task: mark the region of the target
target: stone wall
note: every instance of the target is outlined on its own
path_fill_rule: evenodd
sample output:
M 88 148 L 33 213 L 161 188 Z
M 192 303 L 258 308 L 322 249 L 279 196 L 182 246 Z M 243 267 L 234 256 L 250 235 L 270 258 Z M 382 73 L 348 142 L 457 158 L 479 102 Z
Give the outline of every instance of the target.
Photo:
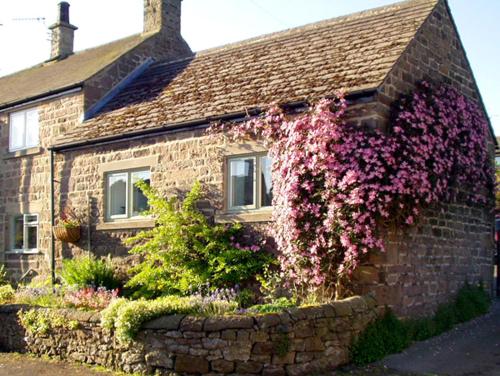
M 201 131 L 188 131 L 107 146 L 99 146 L 89 149 L 58 154 L 56 162 L 56 174 L 58 182 L 56 186 L 56 194 L 59 210 L 67 204 L 85 214 L 90 200 L 91 208 L 90 222 L 85 216 L 85 227 L 82 232 L 82 238 L 78 244 L 57 244 L 58 254 L 66 257 L 88 247 L 87 222 L 91 227 L 91 247 L 94 253 L 101 255 L 112 254 L 116 256 L 126 255 L 128 250 L 122 243 L 123 239 L 144 228 L 151 227 L 152 223 L 148 220 L 136 221 L 106 222 L 105 213 L 105 169 L 109 166 L 113 171 L 128 170 L 133 163 L 151 170 L 151 185 L 166 195 L 182 195 L 189 191 L 195 181 L 199 180 L 205 184 L 209 193 L 210 207 L 222 209 L 222 192 L 224 164 L 223 154 L 226 148 L 224 143 L 211 140 Z
M 431 314 L 438 305 L 449 301 L 467 281 L 473 283 L 483 282 L 487 288 L 493 284 L 493 267 L 494 243 L 492 233 L 492 214 L 488 209 L 456 203 L 451 204 L 442 204 L 426 210 L 415 225 L 404 230 L 388 229 L 386 236 L 386 252 L 373 254 L 366 263 L 356 271 L 355 276 L 357 278 L 355 291 L 359 293 L 370 292 L 376 294 L 379 304 L 391 306 L 398 314 L 405 316 L 419 316 Z
M 39 356 L 46 355 L 98 365 L 128 372 L 142 372 L 175 375 L 247 375 L 254 374 L 270 376 L 299 375 L 309 375 L 319 372 L 330 371 L 349 360 L 349 347 L 355 337 L 377 316 L 379 311 L 373 297 L 354 297 L 322 306 L 291 309 L 279 314 L 268 314 L 252 316 L 201 317 L 177 315 L 166 316 L 147 323 L 139 333 L 134 343 L 127 345 L 119 344 L 114 337 L 99 326 L 100 315 L 66 310 L 58 311 L 69 320 L 78 320 L 80 327 L 74 330 L 57 329 L 45 335 L 29 335 L 16 323 L 15 316 L 20 306 L 0 306 L 0 320 L 2 327 L 0 334 L 0 351 L 28 351 Z
M 358 280 L 355 291 L 359 293 L 370 291 L 375 292 L 381 304 L 386 304 L 394 308 L 397 313 L 407 316 L 429 314 L 441 303 L 448 301 L 466 281 L 473 282 L 483 281 L 487 287 L 493 286 L 493 260 L 495 249 L 494 239 L 493 214 L 489 209 L 458 203 L 443 203 L 423 212 L 417 225 L 405 231 L 401 229 L 388 231 L 386 238 L 387 253 L 373 256 L 357 273 Z M 437 84 L 444 83 L 452 86 L 471 99 L 480 102 L 480 94 L 446 2 L 440 1 L 378 90 L 376 97 L 379 105 L 374 109 L 376 121 L 379 127 L 390 127 L 390 107 L 402 96 L 412 92 L 417 82 L 424 80 Z M 491 149 L 493 158 L 493 137 L 484 146 Z
M 47 149 L 53 142 L 55 138 L 79 122 L 83 112 L 83 104 L 84 100 L 82 92 L 78 92 L 36 104 L 39 112 L 40 147 L 21 152 L 9 153 L 9 112 L 0 112 L 0 253 L 13 277 L 18 278 L 31 268 L 40 271 L 49 269 L 50 229 L 50 155 Z M 39 214 L 39 248 L 41 253 L 37 255 L 20 255 L 7 253 L 10 249 L 11 218 L 19 214 Z

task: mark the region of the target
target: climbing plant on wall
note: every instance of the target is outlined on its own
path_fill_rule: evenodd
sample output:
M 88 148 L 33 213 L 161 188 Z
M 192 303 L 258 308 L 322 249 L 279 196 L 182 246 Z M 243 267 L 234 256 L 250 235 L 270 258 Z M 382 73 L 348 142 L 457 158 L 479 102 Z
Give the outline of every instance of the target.
M 480 107 L 449 86 L 434 87 L 424 82 L 409 96 L 401 101 L 395 109 L 390 129 L 386 132 L 361 129 L 344 121 L 347 103 L 342 92 L 337 93 L 334 99 L 322 99 L 306 113 L 295 115 L 286 114 L 279 106 L 274 105 L 263 115 L 244 122 L 213 124 L 209 130 L 211 135 L 222 135 L 236 141 L 256 137 L 266 143 L 273 161 L 273 227 L 283 274 L 300 292 L 313 293 L 320 290 L 334 292 L 340 281 L 350 276 L 364 255 L 373 250 L 384 250 L 384 243 L 379 231 L 381 221 L 391 221 L 398 225 L 413 225 L 423 206 L 441 201 L 455 199 L 456 185 L 467 185 L 469 193 L 465 199 L 475 203 L 485 204 L 493 187 L 493 172 L 487 147 L 488 127 Z

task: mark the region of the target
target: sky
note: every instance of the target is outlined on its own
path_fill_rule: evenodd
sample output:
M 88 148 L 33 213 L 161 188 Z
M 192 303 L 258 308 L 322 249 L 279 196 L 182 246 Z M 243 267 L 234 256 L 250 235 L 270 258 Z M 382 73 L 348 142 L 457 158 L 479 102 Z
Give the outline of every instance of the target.
M 193 50 L 197 51 L 289 28 L 354 12 L 398 2 L 391 0 L 183 0 L 182 34 Z M 498 67 L 500 59 L 500 0 L 449 0 L 449 4 L 496 134 L 500 136 L 500 73 Z M 0 77 L 48 59 L 50 52 L 49 31 L 47 27 L 55 22 L 58 0 L 0 0 Z M 70 22 L 79 28 L 75 35 L 75 50 L 81 50 L 141 32 L 143 19 L 143 0 L 67 0 L 71 3 Z

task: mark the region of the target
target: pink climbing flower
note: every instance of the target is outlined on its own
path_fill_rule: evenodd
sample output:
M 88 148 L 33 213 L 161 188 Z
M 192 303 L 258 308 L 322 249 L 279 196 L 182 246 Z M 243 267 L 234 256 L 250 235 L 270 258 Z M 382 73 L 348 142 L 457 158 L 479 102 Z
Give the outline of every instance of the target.
M 348 103 L 340 91 L 333 100 L 322 99 L 308 112 L 290 116 L 274 104 L 265 115 L 241 123 L 215 124 L 208 130 L 211 135 L 223 135 L 231 140 L 258 138 L 264 141 L 273 160 L 273 216 L 275 223 L 272 229 L 277 246 L 283 275 L 293 284 L 312 290 L 322 285 L 335 284 L 339 276 L 350 276 L 361 260 L 362 255 L 376 249 L 383 250 L 385 245 L 378 231 L 380 221 L 398 221 L 398 225 L 412 225 L 422 206 L 457 198 L 457 187 L 467 187 L 470 193 L 464 199 L 479 204 L 486 204 L 485 192 L 491 192 L 494 186 L 493 171 L 487 148 L 488 130 L 487 122 L 479 105 L 448 86 L 433 87 L 427 83 L 423 83 L 413 94 L 400 102 L 391 128 L 386 132 L 365 130 L 343 122 Z

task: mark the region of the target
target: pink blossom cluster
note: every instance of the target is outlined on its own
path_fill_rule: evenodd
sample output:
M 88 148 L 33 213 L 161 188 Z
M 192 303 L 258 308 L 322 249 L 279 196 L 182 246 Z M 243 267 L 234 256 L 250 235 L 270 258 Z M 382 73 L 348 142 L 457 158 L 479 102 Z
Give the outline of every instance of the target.
M 113 299 L 118 298 L 119 294 L 119 289 L 109 290 L 102 287 L 96 289 L 92 288 L 84 288 L 79 290 L 66 293 L 64 299 L 66 303 L 74 307 L 79 308 L 84 308 L 89 309 L 100 310 L 106 308 L 110 303 Z
M 322 100 L 309 112 L 292 117 L 275 105 L 263 116 L 239 123 L 213 125 L 208 132 L 212 134 L 223 134 L 236 141 L 250 137 L 263 139 L 268 145 L 273 162 L 273 215 L 275 222 L 273 229 L 283 272 L 289 280 L 311 291 L 320 286 L 334 286 L 339 277 L 349 275 L 358 265 L 362 256 L 372 250 L 384 250 L 384 245 L 378 230 L 381 221 L 392 221 L 398 224 L 413 225 L 422 207 L 452 197 L 453 187 L 473 184 L 469 200 L 484 204 L 484 193 L 492 190 L 493 174 L 487 148 L 487 123 L 479 106 L 450 87 L 444 86 L 434 89 L 428 83 L 423 83 L 412 95 L 402 101 L 395 114 L 392 128 L 386 133 L 365 130 L 343 122 L 347 104 L 341 92 L 332 100 Z

